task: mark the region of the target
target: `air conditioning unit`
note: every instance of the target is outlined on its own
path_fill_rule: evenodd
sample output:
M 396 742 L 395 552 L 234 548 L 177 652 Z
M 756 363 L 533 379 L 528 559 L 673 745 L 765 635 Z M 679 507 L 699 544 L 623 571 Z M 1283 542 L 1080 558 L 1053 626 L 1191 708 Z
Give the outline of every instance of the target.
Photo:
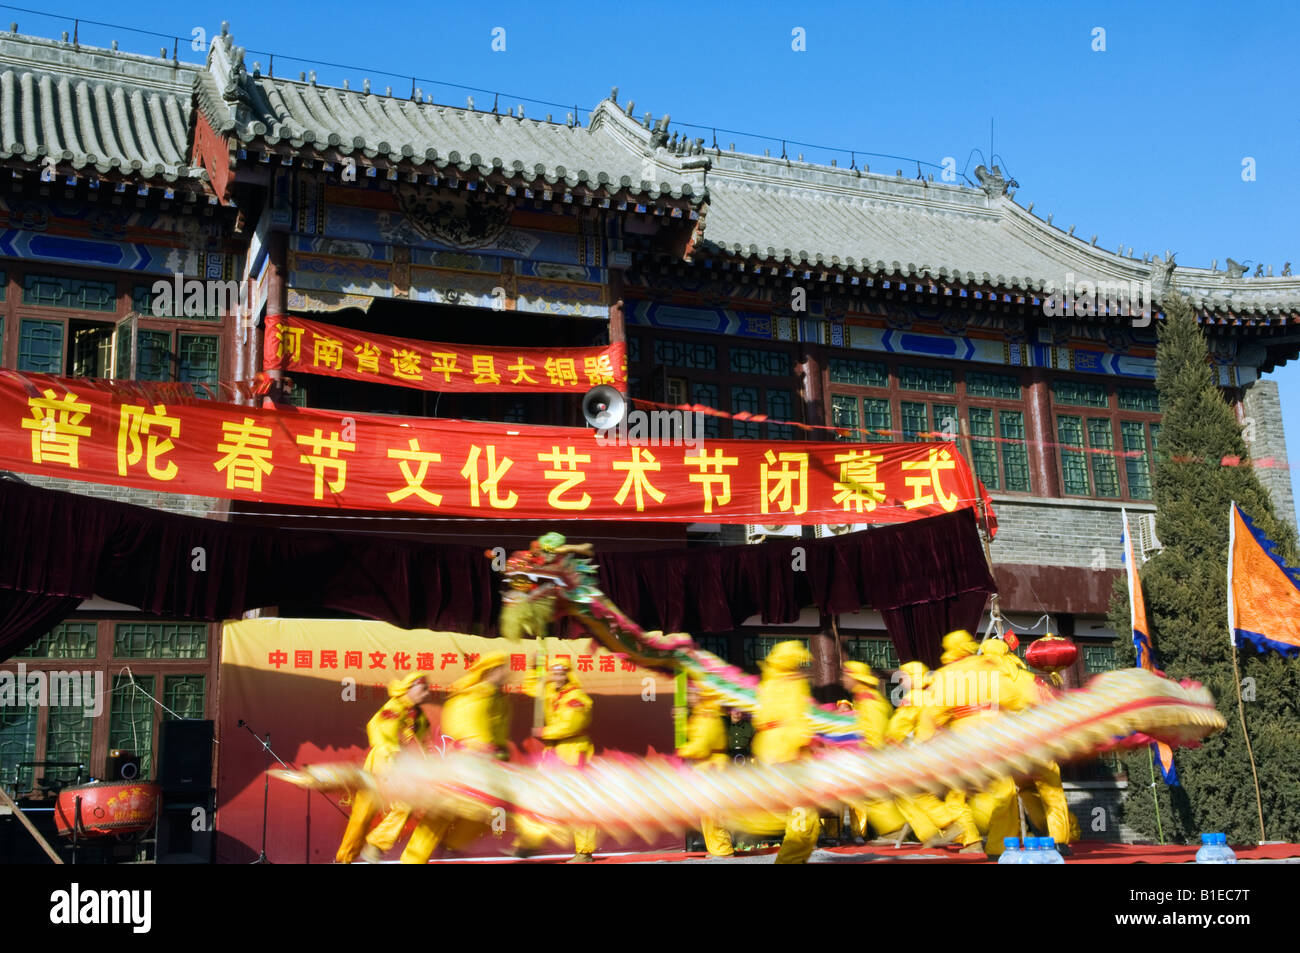
M 870 524 L 848 523 L 850 524 L 838 524 L 816 525 L 814 529 L 817 538 L 824 538 L 838 536 L 842 536 L 869 529 Z
M 1138 515 L 1132 523 L 1135 550 L 1139 553 L 1140 560 L 1144 561 L 1163 551 L 1163 545 L 1156 536 L 1156 513 Z
M 746 542 L 751 543 L 761 542 L 767 539 L 780 537 L 789 538 L 802 538 L 802 525 L 797 524 L 789 525 L 778 525 L 746 524 Z

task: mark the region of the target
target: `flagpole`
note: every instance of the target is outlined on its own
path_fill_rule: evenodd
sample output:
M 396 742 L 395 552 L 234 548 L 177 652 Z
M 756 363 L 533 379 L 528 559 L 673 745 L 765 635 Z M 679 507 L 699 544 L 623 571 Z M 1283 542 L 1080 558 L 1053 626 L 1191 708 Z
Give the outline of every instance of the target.
M 1235 531 L 1237 506 L 1234 500 L 1230 506 L 1230 535 L 1227 565 L 1227 574 L 1228 624 L 1234 671 L 1234 681 L 1238 702 L 1240 720 L 1253 778 L 1261 836 L 1260 843 L 1264 843 L 1267 839 L 1262 808 L 1262 802 L 1257 771 L 1244 713 L 1244 702 L 1241 690 L 1241 678 L 1238 661 L 1237 641 L 1235 631 L 1235 623 L 1233 591 L 1233 567 L 1235 552 Z
M 1151 786 L 1155 808 L 1155 813 L 1160 844 L 1163 846 L 1165 842 L 1163 835 L 1156 784 L 1156 778 L 1154 770 L 1154 754 L 1150 743 L 1147 746 L 1151 776 Z
M 1150 633 L 1146 631 L 1148 657 L 1144 666 L 1141 656 L 1143 649 L 1138 645 L 1136 623 L 1136 601 L 1133 589 L 1141 584 L 1138 577 L 1136 561 L 1136 550 L 1133 545 L 1126 508 L 1122 508 L 1124 543 L 1124 555 L 1127 566 L 1127 579 L 1129 591 L 1131 636 L 1134 643 L 1137 666 L 1149 669 L 1155 664 L 1150 657 Z M 1151 776 L 1151 790 L 1160 842 L 1163 847 L 1164 842 L 1154 769 L 1154 753 L 1150 742 L 1147 746 Z M 1149 626 L 1149 622 L 1144 618 L 1144 626 Z

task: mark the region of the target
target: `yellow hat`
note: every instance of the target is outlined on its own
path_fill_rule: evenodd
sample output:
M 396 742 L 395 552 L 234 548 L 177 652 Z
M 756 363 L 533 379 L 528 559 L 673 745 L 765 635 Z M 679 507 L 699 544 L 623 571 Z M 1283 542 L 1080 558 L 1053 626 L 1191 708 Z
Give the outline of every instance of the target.
M 944 650 L 940 660 L 944 664 L 948 664 L 962 658 L 973 655 L 978 651 L 978 646 L 969 632 L 963 629 L 950 632 L 943 638 L 942 645 Z
M 802 642 L 795 640 L 787 640 L 776 644 L 763 663 L 764 670 L 774 673 L 789 673 L 796 672 L 799 668 L 812 664 L 812 655 Z
M 492 652 L 480 656 L 471 666 L 463 676 L 452 685 L 452 690 L 457 692 L 462 691 L 476 684 L 490 671 L 507 663 L 508 657 L 504 652 Z
M 394 698 L 404 696 L 417 681 L 427 678 L 423 673 L 415 672 L 389 683 L 388 688 L 389 697 Z
M 984 642 L 981 651 L 983 655 L 996 657 L 1008 655 L 1008 646 L 1001 639 L 991 638 Z
M 566 672 L 571 672 L 572 668 L 571 662 L 568 657 L 560 656 L 556 656 L 548 661 L 547 666 L 548 670 L 560 669 Z
M 844 672 L 854 680 L 874 688 L 879 687 L 879 679 L 871 671 L 870 667 L 863 663 L 855 661 L 844 662 Z

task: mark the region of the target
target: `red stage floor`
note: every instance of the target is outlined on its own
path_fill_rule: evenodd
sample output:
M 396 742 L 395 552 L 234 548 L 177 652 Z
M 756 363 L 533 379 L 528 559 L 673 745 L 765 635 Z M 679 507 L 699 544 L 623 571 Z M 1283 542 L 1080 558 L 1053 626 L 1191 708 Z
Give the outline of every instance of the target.
M 837 848 L 819 848 L 812 861 L 826 863 L 952 863 L 967 864 L 990 863 L 983 855 L 960 854 L 956 848 L 926 848 L 906 845 L 897 849 L 890 846 L 872 846 Z M 1197 846 L 1133 845 L 1086 841 L 1072 846 L 1073 855 L 1065 859 L 1067 863 L 1096 864 L 1181 864 L 1194 862 Z M 594 862 L 605 864 L 695 862 L 717 864 L 753 862 L 770 862 L 776 850 L 745 852 L 732 859 L 710 858 L 704 853 L 671 852 L 667 853 L 597 853 Z M 1233 848 L 1239 861 L 1258 861 L 1300 858 L 1300 844 L 1278 844 L 1262 846 Z M 483 858 L 472 861 L 450 858 L 434 861 L 438 863 L 474 862 L 484 863 L 564 863 L 568 855 L 546 855 L 521 861 L 510 858 Z

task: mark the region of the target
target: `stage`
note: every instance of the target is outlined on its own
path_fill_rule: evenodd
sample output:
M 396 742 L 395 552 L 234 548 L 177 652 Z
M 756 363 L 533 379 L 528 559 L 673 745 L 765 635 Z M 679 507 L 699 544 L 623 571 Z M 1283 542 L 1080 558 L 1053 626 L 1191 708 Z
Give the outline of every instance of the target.
M 925 848 L 918 845 L 905 845 L 896 849 L 891 846 L 869 846 L 817 848 L 809 863 L 992 864 L 981 854 L 961 854 L 957 848 Z M 1072 846 L 1073 855 L 1065 859 L 1067 864 L 1193 864 L 1198 846 L 1166 846 L 1083 841 Z M 652 864 L 677 863 L 722 865 L 733 864 L 772 863 L 776 848 L 739 853 L 730 858 L 715 858 L 701 852 L 597 852 L 593 864 Z M 1271 844 L 1262 846 L 1233 848 L 1239 863 L 1300 863 L 1300 844 Z M 556 853 L 536 856 L 521 860 L 509 857 L 435 858 L 432 863 L 516 864 L 565 863 L 571 855 Z

